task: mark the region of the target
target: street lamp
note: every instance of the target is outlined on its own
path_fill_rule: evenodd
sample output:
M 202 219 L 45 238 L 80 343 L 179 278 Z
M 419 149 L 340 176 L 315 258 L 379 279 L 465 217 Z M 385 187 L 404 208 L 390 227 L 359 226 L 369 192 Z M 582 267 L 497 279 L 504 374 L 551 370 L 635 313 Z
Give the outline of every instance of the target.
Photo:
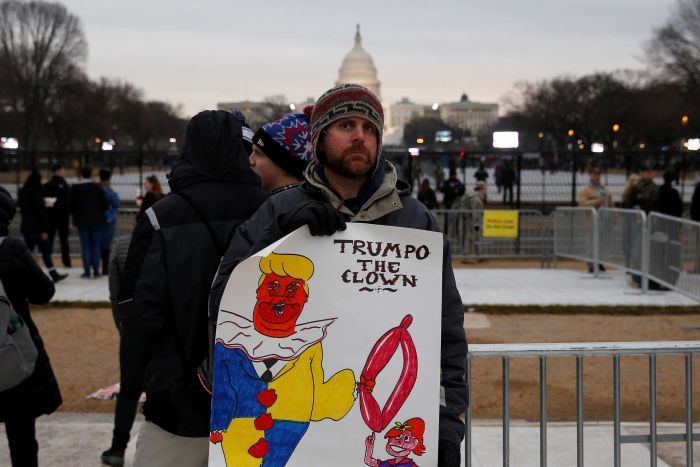
M 567 133 L 569 137 L 573 137 L 575 133 L 573 129 L 569 129 Z
M 689 117 L 687 115 L 683 115 L 681 118 L 681 124 L 683 125 L 687 125 L 689 121 Z
M 620 130 L 620 125 L 616 123 L 612 125 L 612 130 L 614 133 L 618 133 Z

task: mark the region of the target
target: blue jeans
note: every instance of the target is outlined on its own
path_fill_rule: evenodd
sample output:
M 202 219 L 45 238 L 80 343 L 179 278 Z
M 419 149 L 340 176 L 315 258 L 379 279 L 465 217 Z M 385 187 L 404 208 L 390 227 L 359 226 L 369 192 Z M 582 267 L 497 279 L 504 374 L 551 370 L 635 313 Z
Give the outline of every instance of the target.
M 100 269 L 99 265 L 101 257 L 101 250 L 100 246 L 101 234 L 100 236 L 101 227 L 78 227 L 81 247 L 81 254 L 83 262 L 84 274 L 89 276 L 91 267 L 95 275 L 100 275 Z
M 111 222 L 98 227 L 99 231 L 100 239 L 100 246 L 101 250 L 111 250 L 111 248 L 116 230 L 116 222 Z

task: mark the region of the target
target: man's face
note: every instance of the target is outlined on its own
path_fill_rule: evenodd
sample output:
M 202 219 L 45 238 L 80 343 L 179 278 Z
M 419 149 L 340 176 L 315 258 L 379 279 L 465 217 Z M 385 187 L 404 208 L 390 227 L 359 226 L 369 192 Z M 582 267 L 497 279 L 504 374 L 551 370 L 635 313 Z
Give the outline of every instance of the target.
M 303 287 L 305 281 L 287 276 L 279 276 L 270 272 L 257 290 L 257 301 L 253 314 L 254 328 L 262 334 L 273 337 L 285 337 L 294 333 L 296 322 L 302 311 L 308 297 Z
M 399 458 L 409 456 L 412 450 L 418 445 L 419 441 L 409 430 L 403 430 L 398 436 L 394 437 L 388 438 L 386 448 L 386 452 L 392 456 Z
M 655 174 L 653 169 L 646 169 L 646 170 L 642 170 L 640 173 L 642 179 L 646 181 L 650 181 L 653 180 Z
M 597 170 L 591 170 L 589 173 L 590 180 L 594 185 L 598 185 L 600 184 L 601 172 Z
M 55 171 L 54 174 L 55 175 L 59 177 L 64 178 L 66 177 L 66 169 L 62 167 L 61 168 Z
M 262 188 L 266 191 L 270 191 L 274 189 L 278 178 L 284 171 L 278 166 L 259 148 L 255 145 L 253 145 L 252 153 L 249 157 L 249 162 L 252 169 L 261 179 Z
M 343 177 L 355 179 L 369 178 L 373 172 L 377 162 L 378 153 L 378 133 L 374 125 L 364 118 L 354 117 L 349 117 L 338 120 L 327 127 L 325 131 L 325 136 L 319 145 L 325 156 L 325 167 L 332 172 Z

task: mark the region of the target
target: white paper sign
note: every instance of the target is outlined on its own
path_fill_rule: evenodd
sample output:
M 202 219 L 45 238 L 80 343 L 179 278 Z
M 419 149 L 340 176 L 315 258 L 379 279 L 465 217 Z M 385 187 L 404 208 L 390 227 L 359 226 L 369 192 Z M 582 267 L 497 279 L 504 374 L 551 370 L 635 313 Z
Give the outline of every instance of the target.
M 398 465 L 437 465 L 441 322 L 442 234 L 426 231 L 349 222 L 347 230 L 332 237 L 312 237 L 305 226 L 240 264 L 231 274 L 222 299 L 218 318 L 209 466 L 369 466 Z

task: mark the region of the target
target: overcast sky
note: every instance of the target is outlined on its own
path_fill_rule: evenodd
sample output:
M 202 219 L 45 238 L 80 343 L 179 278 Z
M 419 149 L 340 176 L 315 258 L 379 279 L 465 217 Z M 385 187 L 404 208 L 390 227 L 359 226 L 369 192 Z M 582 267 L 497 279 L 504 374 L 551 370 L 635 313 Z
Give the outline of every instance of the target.
M 145 90 L 146 97 L 183 105 L 184 114 L 188 116 L 223 101 L 256 100 L 275 94 L 284 94 L 291 102 L 317 96 L 334 84 L 344 55 L 352 49 L 356 22 L 361 24 L 364 47 L 375 60 L 384 100 L 392 103 L 405 96 L 418 103 L 447 102 L 457 100 L 463 91 L 476 101 L 502 102 L 517 81 L 545 79 L 564 74 L 580 75 L 596 71 L 643 68 L 643 44 L 668 16 L 675 0 L 452 0 L 431 2 L 406 0 L 344 1 L 325 0 L 244 2 L 237 0 L 122 0 L 115 2 L 87 0 L 63 0 L 64 5 L 82 20 L 89 47 L 87 71 L 92 78 L 104 77 L 124 79 Z

